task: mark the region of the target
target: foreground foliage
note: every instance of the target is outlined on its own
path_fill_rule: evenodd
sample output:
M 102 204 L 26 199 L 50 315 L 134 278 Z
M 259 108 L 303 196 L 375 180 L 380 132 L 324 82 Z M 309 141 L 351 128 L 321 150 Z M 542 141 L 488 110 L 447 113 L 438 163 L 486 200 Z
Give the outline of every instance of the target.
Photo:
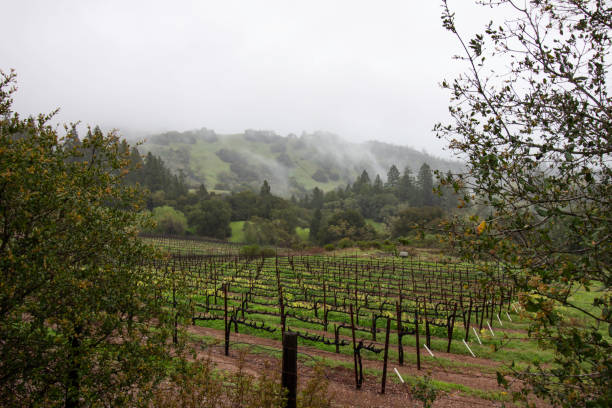
M 445 182 L 464 192 L 464 203 L 485 206 L 491 212 L 487 218 L 455 219 L 449 227 L 450 237 L 466 258 L 478 256 L 520 266 L 522 272 L 513 277 L 521 290 L 520 301 L 532 323 L 530 335 L 555 352 L 555 364 L 544 367 L 535 362 L 528 370 L 511 372 L 524 384 L 522 392 L 514 396 L 524 399 L 532 392 L 558 406 L 609 406 L 612 400 L 611 376 L 612 372 L 612 277 L 610 273 L 612 257 L 612 171 L 610 167 L 612 148 L 612 100 L 609 95 L 608 72 L 612 22 L 612 8 L 607 1 L 553 0 L 518 2 L 503 0 L 478 2 L 502 9 L 510 17 L 501 25 L 488 24 L 485 33 L 466 42 L 458 32 L 454 16 L 444 2 L 443 24 L 460 42 L 469 71 L 452 82 L 443 84 L 451 93 L 453 124 L 436 126 L 440 136 L 448 139 L 451 147 L 468 159 L 468 174 L 444 178 Z M 591 304 L 583 304 L 573 295 L 581 288 L 595 291 Z M 500 375 L 500 382 L 507 385 L 507 379 Z
M 127 157 L 121 154 L 117 136 L 113 134 L 105 135 L 97 128 L 80 141 L 71 129 L 63 138 L 48 124 L 53 115 L 24 119 L 11 111 L 11 96 L 14 91 L 14 73 L 0 74 L 0 274 L 0 406 L 117 406 L 136 405 L 147 400 L 153 386 L 165 376 L 165 366 L 170 358 L 166 343 L 169 332 L 166 328 L 168 319 L 155 294 L 155 283 L 141 266 L 142 257 L 152 257 L 151 250 L 136 237 L 139 209 L 137 191 L 125 186 L 122 180 L 127 164 Z

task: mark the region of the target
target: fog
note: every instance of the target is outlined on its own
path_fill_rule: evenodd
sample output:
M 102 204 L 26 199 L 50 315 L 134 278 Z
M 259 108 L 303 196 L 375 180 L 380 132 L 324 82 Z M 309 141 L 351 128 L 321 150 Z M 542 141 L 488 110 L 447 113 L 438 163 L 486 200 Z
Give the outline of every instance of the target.
M 208 127 L 219 133 L 235 133 L 250 129 L 266 129 L 281 134 L 322 131 L 332 132 L 351 142 L 377 140 L 423 149 L 437 156 L 449 156 L 431 130 L 436 122 L 447 120 L 448 94 L 437 86 L 445 78 L 452 78 L 465 68 L 451 57 L 461 51 L 455 38 L 441 27 L 439 1 L 246 1 L 43 1 L 5 2 L 0 30 L 0 70 L 16 69 L 20 88 L 13 108 L 25 115 L 61 109 L 55 121 L 100 125 L 103 129 L 118 128 L 124 135 L 142 137 L 152 133 Z M 467 34 L 481 29 L 488 20 L 490 10 L 477 8 L 461 0 L 448 1 L 457 12 L 458 26 Z

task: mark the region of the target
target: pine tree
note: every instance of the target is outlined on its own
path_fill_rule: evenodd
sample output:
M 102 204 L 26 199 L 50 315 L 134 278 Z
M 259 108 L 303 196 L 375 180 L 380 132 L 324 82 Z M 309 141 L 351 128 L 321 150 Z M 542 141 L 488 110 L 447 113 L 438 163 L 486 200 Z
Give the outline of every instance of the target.
M 388 188 L 393 189 L 397 187 L 400 181 L 400 173 L 397 167 L 396 167 L 394 163 L 390 168 L 387 174 L 387 182 L 385 186 Z
M 373 185 L 373 189 L 375 193 L 381 193 L 383 190 L 383 183 L 381 178 L 379 174 L 377 174 Z
M 313 215 L 310 225 L 309 238 L 311 242 L 317 243 L 318 241 L 318 236 L 321 225 L 322 218 L 322 214 L 320 208 L 316 208 L 316 209 Z
M 415 181 L 411 170 L 409 166 L 406 166 L 397 187 L 397 196 L 400 201 L 406 202 L 412 205 L 417 205 L 418 199 L 416 192 Z
M 433 181 L 433 177 L 432 172 L 430 167 L 427 163 L 423 163 L 419 170 L 417 177 L 417 186 L 419 190 L 420 196 L 420 205 L 427 206 L 431 206 L 434 204 Z

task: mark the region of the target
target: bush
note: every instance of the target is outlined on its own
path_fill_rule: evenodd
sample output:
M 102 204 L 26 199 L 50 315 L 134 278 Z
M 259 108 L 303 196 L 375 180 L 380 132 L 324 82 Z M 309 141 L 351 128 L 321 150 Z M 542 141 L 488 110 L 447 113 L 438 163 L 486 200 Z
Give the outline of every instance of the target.
M 395 255 L 398 253 L 397 248 L 395 244 L 390 244 L 386 245 L 382 245 L 382 248 L 381 248 L 385 253 L 389 253 Z
M 187 218 L 182 212 L 166 205 L 167 206 L 158 207 L 154 208 L 152 213 L 153 219 L 156 223 L 155 233 L 156 232 L 164 234 L 183 235 L 187 227 Z
M 398 238 L 398 242 L 402 245 L 406 246 L 410 246 L 412 244 L 412 240 L 410 238 L 406 237 L 400 237 L 402 238 Z
M 241 247 L 240 252 L 239 252 L 241 256 L 250 256 L 254 257 L 259 255 L 261 250 L 259 246 L 260 245 L 254 244 L 252 245 L 248 245 Z
M 260 249 L 260 256 L 265 257 L 272 257 L 276 256 L 276 250 L 273 248 L 267 247 Z
M 336 248 L 335 247 L 334 245 L 330 243 L 331 244 L 326 244 L 324 247 L 325 250 L 328 251 L 332 251 Z
M 369 245 L 370 248 L 379 249 L 381 249 L 382 246 L 380 242 L 376 241 L 369 241 L 368 245 Z
M 265 247 L 263 248 L 256 244 L 249 245 L 243 246 L 240 250 L 240 256 L 259 257 L 272 257 L 276 256 L 276 252 L 274 248 Z
M 368 249 L 369 247 L 369 243 L 366 241 L 358 241 L 357 244 L 358 247 L 362 250 Z
M 432 407 L 435 400 L 439 397 L 441 393 L 439 389 L 434 385 L 429 375 L 418 378 L 416 384 L 411 387 L 411 393 L 412 397 L 422 402 L 424 408 L 428 408 Z
M 341 249 L 349 248 L 353 246 L 354 246 L 354 242 L 348 238 L 344 237 L 346 238 L 342 238 L 337 244 L 337 247 Z
M 303 390 L 297 395 L 297 406 L 301 408 L 332 408 L 332 397 L 329 392 L 329 383 L 326 377 L 322 363 L 317 363 L 314 368 L 314 375 L 308 382 Z

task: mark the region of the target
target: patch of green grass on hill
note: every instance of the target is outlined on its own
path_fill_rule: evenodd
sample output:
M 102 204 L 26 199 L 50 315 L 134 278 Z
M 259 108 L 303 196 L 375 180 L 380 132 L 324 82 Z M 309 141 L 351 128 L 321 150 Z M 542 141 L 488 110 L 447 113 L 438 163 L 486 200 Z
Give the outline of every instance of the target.
M 229 240 L 230 242 L 239 243 L 243 243 L 245 239 L 245 235 L 243 230 L 244 224 L 245 221 L 235 221 L 230 223 L 230 227 L 232 232 L 231 236 Z
M 305 242 L 306 241 L 308 241 L 310 230 L 309 228 L 296 227 L 296 233 L 301 240 Z
M 296 165 L 292 170 L 290 175 L 295 179 L 298 184 L 302 185 L 308 192 L 316 187 L 318 187 L 324 191 L 330 191 L 339 187 L 343 187 L 346 185 L 346 181 L 341 178 L 339 180 L 335 181 L 330 180 L 325 183 L 319 182 L 313 179 L 312 176 L 319 168 L 313 161 L 299 157 L 299 154 L 295 155 L 291 155 L 293 161 Z
M 382 234 L 386 233 L 386 226 L 384 223 L 375 221 L 372 219 L 366 219 L 366 224 L 372 226 L 377 233 Z

